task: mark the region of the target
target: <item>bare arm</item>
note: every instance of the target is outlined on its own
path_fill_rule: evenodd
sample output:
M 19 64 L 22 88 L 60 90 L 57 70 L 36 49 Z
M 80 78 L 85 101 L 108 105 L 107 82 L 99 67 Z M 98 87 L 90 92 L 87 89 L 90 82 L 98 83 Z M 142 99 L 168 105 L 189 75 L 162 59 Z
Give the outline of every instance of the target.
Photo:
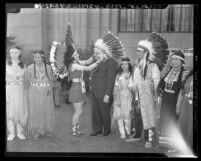
M 87 65 L 92 63 L 93 61 L 93 57 L 91 57 L 87 60 L 80 60 L 78 61 L 80 65 Z
M 98 61 L 88 66 L 84 66 L 76 63 L 72 65 L 72 70 L 86 71 L 90 71 L 97 67 L 100 61 Z

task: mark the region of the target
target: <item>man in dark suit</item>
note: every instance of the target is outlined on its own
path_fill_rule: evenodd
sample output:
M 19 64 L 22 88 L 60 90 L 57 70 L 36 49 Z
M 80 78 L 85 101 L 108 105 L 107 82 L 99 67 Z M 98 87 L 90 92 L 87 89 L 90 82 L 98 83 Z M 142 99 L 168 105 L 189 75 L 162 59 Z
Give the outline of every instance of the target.
M 111 132 L 111 112 L 110 114 L 112 101 L 113 96 L 112 96 L 115 79 L 117 67 L 119 65 L 113 60 L 114 59 L 108 58 L 100 64 L 97 68 L 92 71 L 91 81 L 92 93 L 92 132 L 91 136 L 94 136 L 102 133 L 102 126 L 103 128 L 103 135 L 106 136 L 110 134 Z
M 95 58 L 101 60 L 101 64 L 92 71 L 91 81 L 92 93 L 92 131 L 91 136 L 95 136 L 102 133 L 105 137 L 111 133 L 111 107 L 113 100 L 113 90 L 118 64 L 120 64 L 121 59 L 125 56 L 125 54 L 123 46 L 118 37 L 114 36 L 114 34 L 110 32 L 107 32 L 109 33 L 102 38 L 97 40 L 95 44 Z

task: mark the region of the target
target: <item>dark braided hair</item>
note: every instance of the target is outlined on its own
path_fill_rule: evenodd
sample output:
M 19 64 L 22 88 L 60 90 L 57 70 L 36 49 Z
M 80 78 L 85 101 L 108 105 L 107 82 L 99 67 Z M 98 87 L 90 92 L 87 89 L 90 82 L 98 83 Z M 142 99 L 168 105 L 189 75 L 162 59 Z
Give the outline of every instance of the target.
M 184 86 L 189 77 L 193 75 L 193 69 L 192 69 L 185 78 L 182 83 L 182 84 L 181 88 L 184 89 Z
M 75 50 L 74 49 L 72 45 L 70 44 L 66 44 L 66 51 L 64 55 L 64 63 L 66 66 L 67 70 L 69 70 L 69 67 L 72 62 L 73 62 L 74 58 L 72 56 Z
M 47 72 L 47 68 L 46 64 L 45 57 L 43 50 L 37 50 L 33 51 L 33 54 L 38 53 L 40 54 L 43 60 L 44 66 L 45 66 L 45 70 L 48 80 L 50 80 Z M 34 64 L 34 78 L 36 78 L 36 70 L 35 61 Z
M 148 39 L 152 44 L 152 49 L 153 47 L 154 51 L 153 55 L 155 56 L 155 60 L 154 60 L 158 66 L 160 71 L 162 70 L 168 59 L 169 51 L 169 44 L 166 39 L 164 35 L 154 32 L 153 32 L 149 35 Z
M 184 70 L 185 70 L 183 65 L 182 64 L 181 69 L 178 79 L 178 80 L 180 87 L 181 89 L 183 85 L 182 79 L 182 77 Z
M 142 74 L 144 81 L 146 79 L 147 71 L 149 60 L 150 53 L 148 52 L 145 59 L 146 63 L 144 70 L 144 72 Z
M 130 63 L 127 64 L 129 65 L 128 70 L 131 76 L 132 72 L 132 66 L 130 60 L 130 58 L 126 57 L 125 57 L 121 59 L 121 62 L 125 61 Z M 121 63 L 119 67 L 117 70 L 117 74 L 121 74 L 123 71 L 121 65 Z
M 25 66 L 24 63 L 22 61 L 21 55 L 19 55 L 19 61 L 18 65 L 22 70 Z M 8 59 L 8 65 L 11 66 L 13 64 L 11 58 L 10 54 L 9 52 Z M 12 49 L 16 49 L 20 51 L 21 53 L 21 48 L 18 46 L 12 46 L 14 47 L 10 48 L 10 51 Z

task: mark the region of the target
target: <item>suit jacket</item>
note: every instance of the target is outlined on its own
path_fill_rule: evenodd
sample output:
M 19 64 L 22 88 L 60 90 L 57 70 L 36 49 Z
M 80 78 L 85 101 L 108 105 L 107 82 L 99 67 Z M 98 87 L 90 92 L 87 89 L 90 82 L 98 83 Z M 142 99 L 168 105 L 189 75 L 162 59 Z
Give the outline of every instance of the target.
M 103 62 L 97 67 L 92 71 L 91 82 L 92 91 L 94 92 L 95 96 L 101 98 L 99 97 L 104 97 L 106 95 L 111 96 L 112 94 L 115 80 L 117 68 L 118 64 L 112 59 L 110 58 Z

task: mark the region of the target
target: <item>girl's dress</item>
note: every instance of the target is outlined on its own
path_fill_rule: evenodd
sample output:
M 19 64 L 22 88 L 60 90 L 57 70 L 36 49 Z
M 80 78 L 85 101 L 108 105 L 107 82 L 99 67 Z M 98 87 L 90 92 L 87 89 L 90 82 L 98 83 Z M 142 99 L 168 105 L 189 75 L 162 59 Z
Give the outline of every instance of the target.
M 132 96 L 131 92 L 128 87 L 130 77 L 130 73 L 124 74 L 123 73 L 116 76 L 114 88 L 114 92 L 113 113 L 113 121 L 116 120 L 117 120 L 119 128 L 120 134 L 121 134 L 121 138 L 125 138 L 127 133 L 129 136 L 131 132 L 131 119 L 130 115 L 132 107 L 131 108 Z
M 115 120 L 119 119 L 130 118 L 131 107 L 132 97 L 131 91 L 128 89 L 129 77 L 126 78 L 125 75 L 117 75 L 116 77 L 114 91 L 114 101 L 113 105 L 114 109 L 114 113 L 113 117 Z

